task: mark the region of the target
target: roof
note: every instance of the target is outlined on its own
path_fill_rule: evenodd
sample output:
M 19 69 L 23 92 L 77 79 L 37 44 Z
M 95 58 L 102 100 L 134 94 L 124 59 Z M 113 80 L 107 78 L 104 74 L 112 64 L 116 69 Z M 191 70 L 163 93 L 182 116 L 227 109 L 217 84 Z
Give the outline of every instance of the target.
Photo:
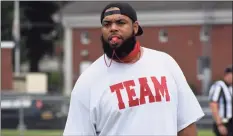
M 140 25 L 144 26 L 173 25 L 199 25 L 208 22 L 212 24 L 232 24 L 232 2 L 228 1 L 205 1 L 207 2 L 199 1 L 141 1 L 129 1 L 128 3 L 135 9 L 137 13 L 138 19 L 140 21 Z M 61 21 L 64 26 L 69 28 L 90 27 L 101 27 L 100 20 L 100 16 L 101 12 L 104 8 L 110 2 L 106 1 L 99 1 L 93 0 L 95 1 L 77 1 L 67 3 L 62 9 L 53 16 L 54 18 L 58 17 Z
M 164 11 L 185 10 L 201 10 L 210 8 L 217 9 L 232 9 L 232 2 L 230 1 L 212 1 L 214 2 L 209 1 L 205 2 L 201 1 L 144 1 L 129 1 L 128 3 L 133 6 L 133 8 L 137 11 Z M 106 1 L 78 1 L 76 2 L 71 2 L 66 5 L 61 11 L 63 15 L 73 15 L 93 13 L 100 13 L 103 8 L 110 2 Z
M 14 48 L 14 46 L 15 46 L 13 41 L 1 41 L 1 48 Z

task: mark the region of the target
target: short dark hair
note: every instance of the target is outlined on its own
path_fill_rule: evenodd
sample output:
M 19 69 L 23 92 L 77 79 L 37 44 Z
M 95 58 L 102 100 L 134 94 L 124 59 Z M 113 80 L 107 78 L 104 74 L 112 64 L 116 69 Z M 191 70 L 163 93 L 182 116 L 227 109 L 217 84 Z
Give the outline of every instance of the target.
M 231 64 L 231 65 L 226 68 L 225 67 L 224 73 L 232 73 L 233 69 L 233 64 Z

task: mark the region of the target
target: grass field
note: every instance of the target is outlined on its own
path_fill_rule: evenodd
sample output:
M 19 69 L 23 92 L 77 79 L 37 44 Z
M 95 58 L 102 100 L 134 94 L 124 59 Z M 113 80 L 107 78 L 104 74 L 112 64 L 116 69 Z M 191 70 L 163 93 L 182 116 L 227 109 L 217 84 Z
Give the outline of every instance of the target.
M 25 130 L 27 131 L 23 132 L 23 136 L 60 136 L 62 135 L 62 131 L 60 130 Z M 5 129 L 1 130 L 1 136 L 20 136 L 20 131 L 18 130 Z
M 62 130 L 29 130 L 23 133 L 24 135 L 22 136 L 61 136 L 62 134 Z M 5 130 L 1 130 L 1 136 L 20 136 L 20 132 L 17 130 L 3 129 Z M 210 131 L 212 130 L 201 130 L 199 131 L 198 132 L 198 136 L 214 136 L 212 132 Z

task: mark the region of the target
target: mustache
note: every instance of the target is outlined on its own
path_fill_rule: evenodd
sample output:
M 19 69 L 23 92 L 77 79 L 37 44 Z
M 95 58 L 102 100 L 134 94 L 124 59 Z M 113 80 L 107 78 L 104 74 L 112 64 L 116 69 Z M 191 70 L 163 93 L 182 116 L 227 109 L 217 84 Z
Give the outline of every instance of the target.
M 120 58 L 121 59 L 127 56 L 134 48 L 136 41 L 136 37 L 133 35 L 130 37 L 124 40 L 122 44 L 119 46 L 115 48 L 110 45 L 108 41 L 104 40 L 103 35 L 101 36 L 102 46 L 104 52 L 109 58 L 116 59 Z M 113 52 L 114 50 L 116 54 L 114 55 L 113 56 Z

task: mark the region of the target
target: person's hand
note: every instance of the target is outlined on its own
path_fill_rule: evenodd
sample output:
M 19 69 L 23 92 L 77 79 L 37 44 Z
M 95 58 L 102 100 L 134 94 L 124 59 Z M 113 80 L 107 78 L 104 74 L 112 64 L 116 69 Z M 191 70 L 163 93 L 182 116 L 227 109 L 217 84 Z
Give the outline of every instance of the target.
M 227 136 L 228 132 L 226 127 L 225 126 L 221 124 L 222 125 L 218 125 L 218 129 L 220 134 L 223 136 Z

